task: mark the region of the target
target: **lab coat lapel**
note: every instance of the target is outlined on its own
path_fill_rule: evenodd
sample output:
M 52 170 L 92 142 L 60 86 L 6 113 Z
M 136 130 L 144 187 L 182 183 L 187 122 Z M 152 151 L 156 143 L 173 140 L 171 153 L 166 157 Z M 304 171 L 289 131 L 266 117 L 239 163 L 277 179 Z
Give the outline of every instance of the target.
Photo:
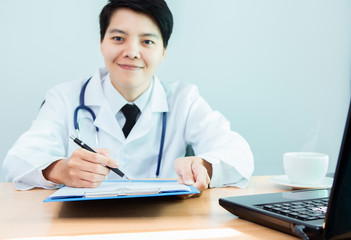
M 127 140 L 128 142 L 140 138 L 144 136 L 153 129 L 154 125 L 153 116 L 153 114 L 150 107 L 148 106 L 146 106 L 140 117 L 134 126 L 132 130 L 128 136 Z
M 120 126 L 118 123 L 114 113 L 111 110 L 110 106 L 107 102 L 106 99 L 101 105 L 99 113 L 98 113 L 95 121 L 95 125 L 101 130 L 102 130 L 122 142 L 126 140 Z
M 136 139 L 144 136 L 150 132 L 155 126 L 157 122 L 157 118 L 161 118 L 161 114 L 157 113 L 165 112 L 169 111 L 166 93 L 161 83 L 155 75 L 154 80 L 154 84 L 150 98 L 136 124 L 133 128 L 129 136 L 128 137 L 127 141 L 132 141 Z M 162 126 L 157 126 L 160 127 Z
M 106 69 L 100 69 L 100 71 L 95 74 L 92 78 L 87 87 L 85 95 L 85 104 L 90 107 L 94 109 L 96 116 L 94 123 L 99 129 L 104 131 L 112 136 L 122 142 L 126 140 L 121 129 L 117 121 L 114 113 L 112 113 L 111 109 L 105 98 L 103 93 L 101 80 L 103 75 L 107 74 Z

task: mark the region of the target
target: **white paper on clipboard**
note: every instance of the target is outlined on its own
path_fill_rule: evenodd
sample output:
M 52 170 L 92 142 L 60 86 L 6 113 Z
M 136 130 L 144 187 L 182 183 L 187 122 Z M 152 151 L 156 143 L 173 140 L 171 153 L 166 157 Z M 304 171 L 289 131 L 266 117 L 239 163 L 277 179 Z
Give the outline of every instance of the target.
M 157 193 L 183 192 L 191 192 L 190 187 L 183 184 L 180 184 L 175 181 L 104 181 L 101 185 L 95 188 L 74 188 L 65 186 L 55 192 L 48 197 L 48 199 L 59 199 L 79 197 L 89 198 L 121 196 L 132 195 L 159 194 Z

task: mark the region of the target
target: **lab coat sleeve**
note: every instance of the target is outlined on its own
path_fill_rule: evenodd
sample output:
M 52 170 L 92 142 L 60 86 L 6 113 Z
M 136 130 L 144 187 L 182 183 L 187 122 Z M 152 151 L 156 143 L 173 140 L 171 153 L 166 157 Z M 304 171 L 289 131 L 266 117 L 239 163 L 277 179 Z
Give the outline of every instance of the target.
M 48 188 L 56 188 L 61 186 L 46 180 L 41 171 L 55 161 L 66 157 L 66 147 L 68 136 L 66 122 L 67 115 L 65 111 L 64 97 L 57 87 L 48 92 L 45 98 L 45 103 L 40 110 L 38 116 L 33 122 L 29 130 L 20 137 L 9 151 L 4 161 L 3 168 L 4 181 L 13 181 L 14 187 L 19 190 L 27 190 L 35 187 Z
M 186 141 L 192 145 L 196 156 L 200 157 L 212 164 L 213 171 L 210 186 L 211 187 L 235 186 L 241 188 L 246 187 L 254 169 L 254 164 L 252 152 L 248 144 L 242 136 L 235 132 L 231 131 L 230 122 L 221 114 L 217 111 L 212 110 L 206 101 L 199 95 L 197 87 L 193 86 L 190 91 L 188 96 L 190 104 L 188 111 L 186 123 L 185 136 Z

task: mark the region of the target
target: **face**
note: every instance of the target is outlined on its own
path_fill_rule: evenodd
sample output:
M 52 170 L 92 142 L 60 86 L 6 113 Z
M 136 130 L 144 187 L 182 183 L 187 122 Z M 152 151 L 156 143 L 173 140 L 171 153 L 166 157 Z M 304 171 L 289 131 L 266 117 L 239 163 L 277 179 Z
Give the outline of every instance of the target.
M 105 35 L 100 45 L 103 58 L 107 69 L 110 75 L 113 86 L 129 101 L 133 101 L 143 93 L 149 86 L 152 78 L 162 60 L 164 59 L 166 50 L 164 49 L 162 37 L 160 30 L 154 20 L 147 15 L 142 13 L 138 13 L 126 8 L 120 8 L 113 14 Z

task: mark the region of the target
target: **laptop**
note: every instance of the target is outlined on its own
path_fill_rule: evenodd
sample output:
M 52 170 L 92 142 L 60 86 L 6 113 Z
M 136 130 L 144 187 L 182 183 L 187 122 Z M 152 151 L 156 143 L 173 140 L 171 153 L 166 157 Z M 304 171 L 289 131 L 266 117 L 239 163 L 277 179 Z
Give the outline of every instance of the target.
M 219 203 L 222 207 L 240 218 L 262 225 L 305 239 L 351 239 L 351 109 L 350 105 L 349 109 L 343 137 L 333 183 L 331 189 L 313 189 L 293 191 L 277 193 L 249 195 L 220 198 Z

